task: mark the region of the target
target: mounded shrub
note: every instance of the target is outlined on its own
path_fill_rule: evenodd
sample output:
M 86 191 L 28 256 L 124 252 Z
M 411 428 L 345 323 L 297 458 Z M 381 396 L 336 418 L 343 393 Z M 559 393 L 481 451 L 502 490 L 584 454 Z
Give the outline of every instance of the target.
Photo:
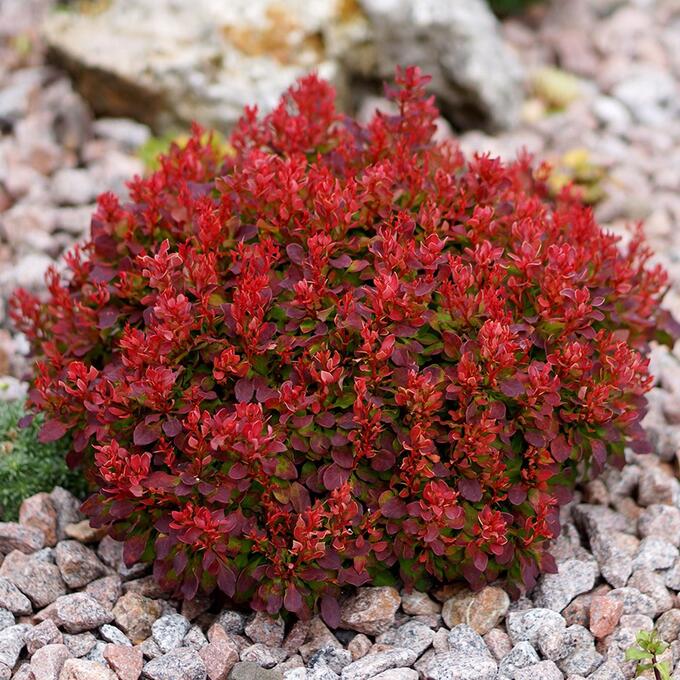
M 225 154 L 198 130 L 184 148 L 173 147 L 152 176 L 131 182 L 131 203 L 122 206 L 110 193 L 100 197 L 87 246 L 68 255 L 69 277 L 48 273 L 49 299 L 44 303 L 19 291 L 12 313 L 39 356 L 31 404 L 48 416 L 41 433 L 46 441 L 73 434 L 69 463 L 82 466 L 99 490 L 83 504 L 92 522 L 124 542 L 127 561 L 152 560 L 160 583 L 187 598 L 218 587 L 233 599 L 273 613 L 283 608 L 307 616 L 318 603 L 327 621 L 337 620 L 339 587 L 401 580 L 417 587 L 464 577 L 474 588 L 500 577 L 518 586 L 532 584 L 540 570 L 555 569 L 546 547 L 559 530 L 558 508 L 568 499 L 578 473 L 621 462 L 625 445 L 643 452 L 644 393 L 651 385 L 645 355 L 650 340 L 670 341 L 670 319 L 658 307 L 667 280 L 636 233 L 624 251 L 615 236 L 603 232 L 572 191 L 549 200 L 544 167 L 533 170 L 527 157 L 507 165 L 483 155 L 466 160 L 453 143 L 433 141 L 437 111 L 417 68 L 401 71 L 390 95 L 398 105 L 399 115 L 377 114 L 366 127 L 335 112 L 333 88 L 313 75 L 301 80 L 267 117 L 248 109 L 230 141 L 234 151 Z
M 23 402 L 0 401 L 0 521 L 13 521 L 17 519 L 21 502 L 28 497 L 42 491 L 49 492 L 56 486 L 65 487 L 81 498 L 85 497 L 87 489 L 84 478 L 80 472 L 69 469 L 65 461 L 69 443 L 68 438 L 48 443 L 38 442 L 38 434 L 43 421 L 43 416 L 36 417 L 27 427 L 22 427 L 22 420 L 25 415 Z

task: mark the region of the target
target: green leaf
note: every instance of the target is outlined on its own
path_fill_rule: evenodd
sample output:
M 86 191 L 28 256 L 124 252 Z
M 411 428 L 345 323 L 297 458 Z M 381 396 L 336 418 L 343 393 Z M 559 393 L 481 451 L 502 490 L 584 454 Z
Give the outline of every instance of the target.
M 626 650 L 625 657 L 626 661 L 649 659 L 653 658 L 651 652 L 635 647 L 633 647 Z

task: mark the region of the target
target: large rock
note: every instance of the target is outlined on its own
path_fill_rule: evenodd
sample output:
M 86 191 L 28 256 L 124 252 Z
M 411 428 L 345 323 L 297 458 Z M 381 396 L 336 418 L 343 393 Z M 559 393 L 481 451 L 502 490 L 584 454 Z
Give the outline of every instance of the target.
M 342 12 L 346 4 L 339 0 L 238 0 L 227 3 L 199 0 L 187 3 L 164 0 L 114 0 L 105 11 L 97 13 L 62 12 L 53 14 L 45 24 L 44 31 L 52 55 L 74 75 L 79 89 L 98 113 L 129 116 L 158 128 L 185 125 L 193 119 L 220 130 L 230 128 L 241 115 L 244 105 L 256 104 L 264 109 L 271 109 L 282 92 L 304 73 L 315 68 L 324 76 L 339 82 L 340 72 L 335 54 L 355 31 L 365 32 L 365 21 L 359 12 Z
M 64 540 L 57 545 L 55 553 L 56 563 L 61 573 L 63 579 L 69 588 L 75 589 L 83 587 L 106 573 L 106 568 L 100 561 L 93 550 L 74 540 Z
M 201 658 L 195 650 L 180 648 L 150 661 L 144 667 L 143 674 L 151 680 L 206 680 L 207 674 L 205 665 Z
M 66 588 L 56 565 L 24 554 L 16 549 L 8 555 L 0 567 L 0 577 L 4 577 L 13 584 L 29 598 L 36 608 L 40 609 L 48 605 L 66 593 Z
M 432 76 L 431 88 L 438 97 L 446 117 L 462 127 L 500 128 L 512 126 L 517 120 L 522 99 L 522 72 L 517 57 L 507 49 L 500 37 L 498 23 L 484 0 L 467 0 L 460 2 L 445 0 L 360 0 L 360 5 L 368 17 L 371 28 L 371 44 L 369 52 L 376 62 L 362 65 L 380 78 L 390 78 L 397 65 L 416 64 Z
M 428 656 L 429 652 L 418 661 L 416 668 L 426 680 L 496 680 L 498 666 L 496 662 L 480 636 L 465 624 L 461 624 L 452 629 L 448 637 L 449 651 L 439 652 Z
M 41 612 L 37 617 L 43 620 L 49 618 L 53 620 L 57 626 L 62 628 L 68 633 L 74 634 L 95 629 L 113 619 L 113 614 L 108 610 L 103 608 L 99 602 L 86 593 L 74 593 L 58 597 L 55 602 Z
M 43 547 L 45 539 L 44 534 L 41 530 L 31 527 L 12 522 L 0 522 L 0 553 L 9 553 L 14 550 L 18 550 L 24 553 L 32 553 Z
M 370 635 L 378 635 L 388 630 L 394 622 L 396 613 L 401 601 L 398 591 L 392 587 L 385 586 L 383 587 L 370 587 L 360 588 L 355 595 L 348 599 L 341 607 L 341 627 Z
M 485 635 L 501 621 L 508 610 L 510 600 L 505 591 L 498 587 L 488 586 L 477 592 L 470 591 L 466 589 L 455 595 L 445 602 L 442 611 L 442 617 L 447 626 L 452 627 L 464 623 L 481 635 Z
M 71 72 L 78 88 L 97 113 L 131 117 L 162 130 L 185 125 L 192 119 L 227 132 L 239 118 L 245 105 L 257 104 L 261 110 L 271 110 L 280 96 L 298 77 L 314 69 L 337 86 L 341 105 L 349 102 L 347 83 L 355 74 L 367 79 L 392 78 L 396 65 L 414 63 L 433 75 L 432 87 L 450 120 L 464 126 L 502 128 L 516 121 L 522 96 L 521 71 L 518 60 L 502 43 L 497 22 L 484 0 L 359 0 L 234 0 L 226 3 L 204 0 L 185 3 L 168 0 L 111 0 L 103 11 L 95 13 L 61 12 L 51 15 L 43 27 L 52 58 Z
M 113 609 L 115 622 L 127 635 L 130 640 L 137 645 L 151 635 L 153 623 L 162 615 L 162 605 L 158 601 L 130 592 L 119 599 Z
M 0 577 L 0 607 L 8 610 L 16 615 L 29 615 L 32 611 L 31 603 L 28 598 L 12 583 L 4 577 Z
M 46 492 L 42 492 L 25 499 L 20 506 L 19 519 L 20 524 L 40 530 L 43 533 L 45 545 L 50 546 L 54 546 L 57 540 L 57 512 L 50 496 Z

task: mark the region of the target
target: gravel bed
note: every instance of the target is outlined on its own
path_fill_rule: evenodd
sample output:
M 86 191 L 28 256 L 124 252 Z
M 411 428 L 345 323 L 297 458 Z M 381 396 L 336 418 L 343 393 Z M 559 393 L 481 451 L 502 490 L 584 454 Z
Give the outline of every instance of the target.
M 125 568 L 120 545 L 90 529 L 78 513 L 76 500 L 61 488 L 25 500 L 19 524 L 0 523 L 0 680 L 204 680 L 248 679 L 325 680 L 618 680 L 634 677 L 635 667 L 623 657 L 639 630 L 655 628 L 670 645 L 665 655 L 680 680 L 680 485 L 677 472 L 680 447 L 680 361 L 676 354 L 656 348 L 650 364 L 656 379 L 645 424 L 656 453 L 644 456 L 629 453 L 623 470 L 607 470 L 599 479 L 581 486 L 562 514 L 562 533 L 553 546 L 560 573 L 543 577 L 532 593 L 514 602 L 496 585 L 475 594 L 457 585 L 425 594 L 401 592 L 392 588 L 361 588 L 342 603 L 342 628 L 331 631 L 318 619 L 286 626 L 279 620 L 220 608 L 214 599 L 180 603 L 164 597 L 143 567 Z M 528 19 L 505 21 L 504 35 L 520 54 L 533 85 L 520 127 L 494 137 L 474 131 L 461 135 L 462 148 L 512 156 L 521 148 L 559 163 L 565 153 L 587 148 L 589 163 L 602 169 L 601 188 L 606 197 L 594 209 L 602 224 L 623 234 L 627 222 L 645 218 L 647 235 L 672 279 L 666 303 L 680 317 L 680 3 L 676 0 L 571 0 L 534 11 Z M 41 289 L 43 271 L 86 233 L 95 194 L 105 189 L 124 193 L 124 180 L 143 168 L 134 150 L 151 135 L 147 127 L 124 119 L 95 120 L 63 74 L 46 65 L 33 26 L 45 2 L 27 0 L 20 13 L 0 19 L 0 371 L 3 399 L 21 395 L 26 364 L 23 338 L 11 335 L 3 307 L 9 292 L 16 284 Z M 9 38 L 18 35 L 33 37 L 32 50 L 22 52 Z M 550 115 L 545 109 L 557 100 L 563 107 Z

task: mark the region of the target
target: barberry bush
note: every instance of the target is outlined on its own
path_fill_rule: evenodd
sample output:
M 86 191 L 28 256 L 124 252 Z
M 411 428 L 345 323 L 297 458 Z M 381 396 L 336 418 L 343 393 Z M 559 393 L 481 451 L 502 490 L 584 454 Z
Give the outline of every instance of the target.
M 533 169 L 527 157 L 507 165 L 482 154 L 466 160 L 454 143 L 433 141 L 437 111 L 417 68 L 400 71 L 391 95 L 399 114 L 377 113 L 366 127 L 335 112 L 333 88 L 313 75 L 299 81 L 268 116 L 247 109 L 226 151 L 198 130 L 183 148 L 174 145 L 153 175 L 130 183 L 131 203 L 123 205 L 110 193 L 100 197 L 88 245 L 67 255 L 68 277 L 49 271 L 46 302 L 18 291 L 12 314 L 39 356 L 31 403 L 48 416 L 41 434 L 46 441 L 73 435 L 69 463 L 82 466 L 99 490 L 83 504 L 93 524 L 125 542 L 126 561 L 151 560 L 160 583 L 187 598 L 218 587 L 233 599 L 273 613 L 283 609 L 306 617 L 318 606 L 328 622 L 337 622 L 340 587 L 401 580 L 411 587 L 464 578 L 475 588 L 501 577 L 516 586 L 531 586 L 540 570 L 554 570 L 547 543 L 559 532 L 558 509 L 569 497 L 578 473 L 621 461 L 626 444 L 643 452 L 644 392 L 651 386 L 645 355 L 650 340 L 670 341 L 669 320 L 658 306 L 667 281 L 636 232 L 626 249 L 602 229 L 572 191 L 549 200 L 545 168 Z

